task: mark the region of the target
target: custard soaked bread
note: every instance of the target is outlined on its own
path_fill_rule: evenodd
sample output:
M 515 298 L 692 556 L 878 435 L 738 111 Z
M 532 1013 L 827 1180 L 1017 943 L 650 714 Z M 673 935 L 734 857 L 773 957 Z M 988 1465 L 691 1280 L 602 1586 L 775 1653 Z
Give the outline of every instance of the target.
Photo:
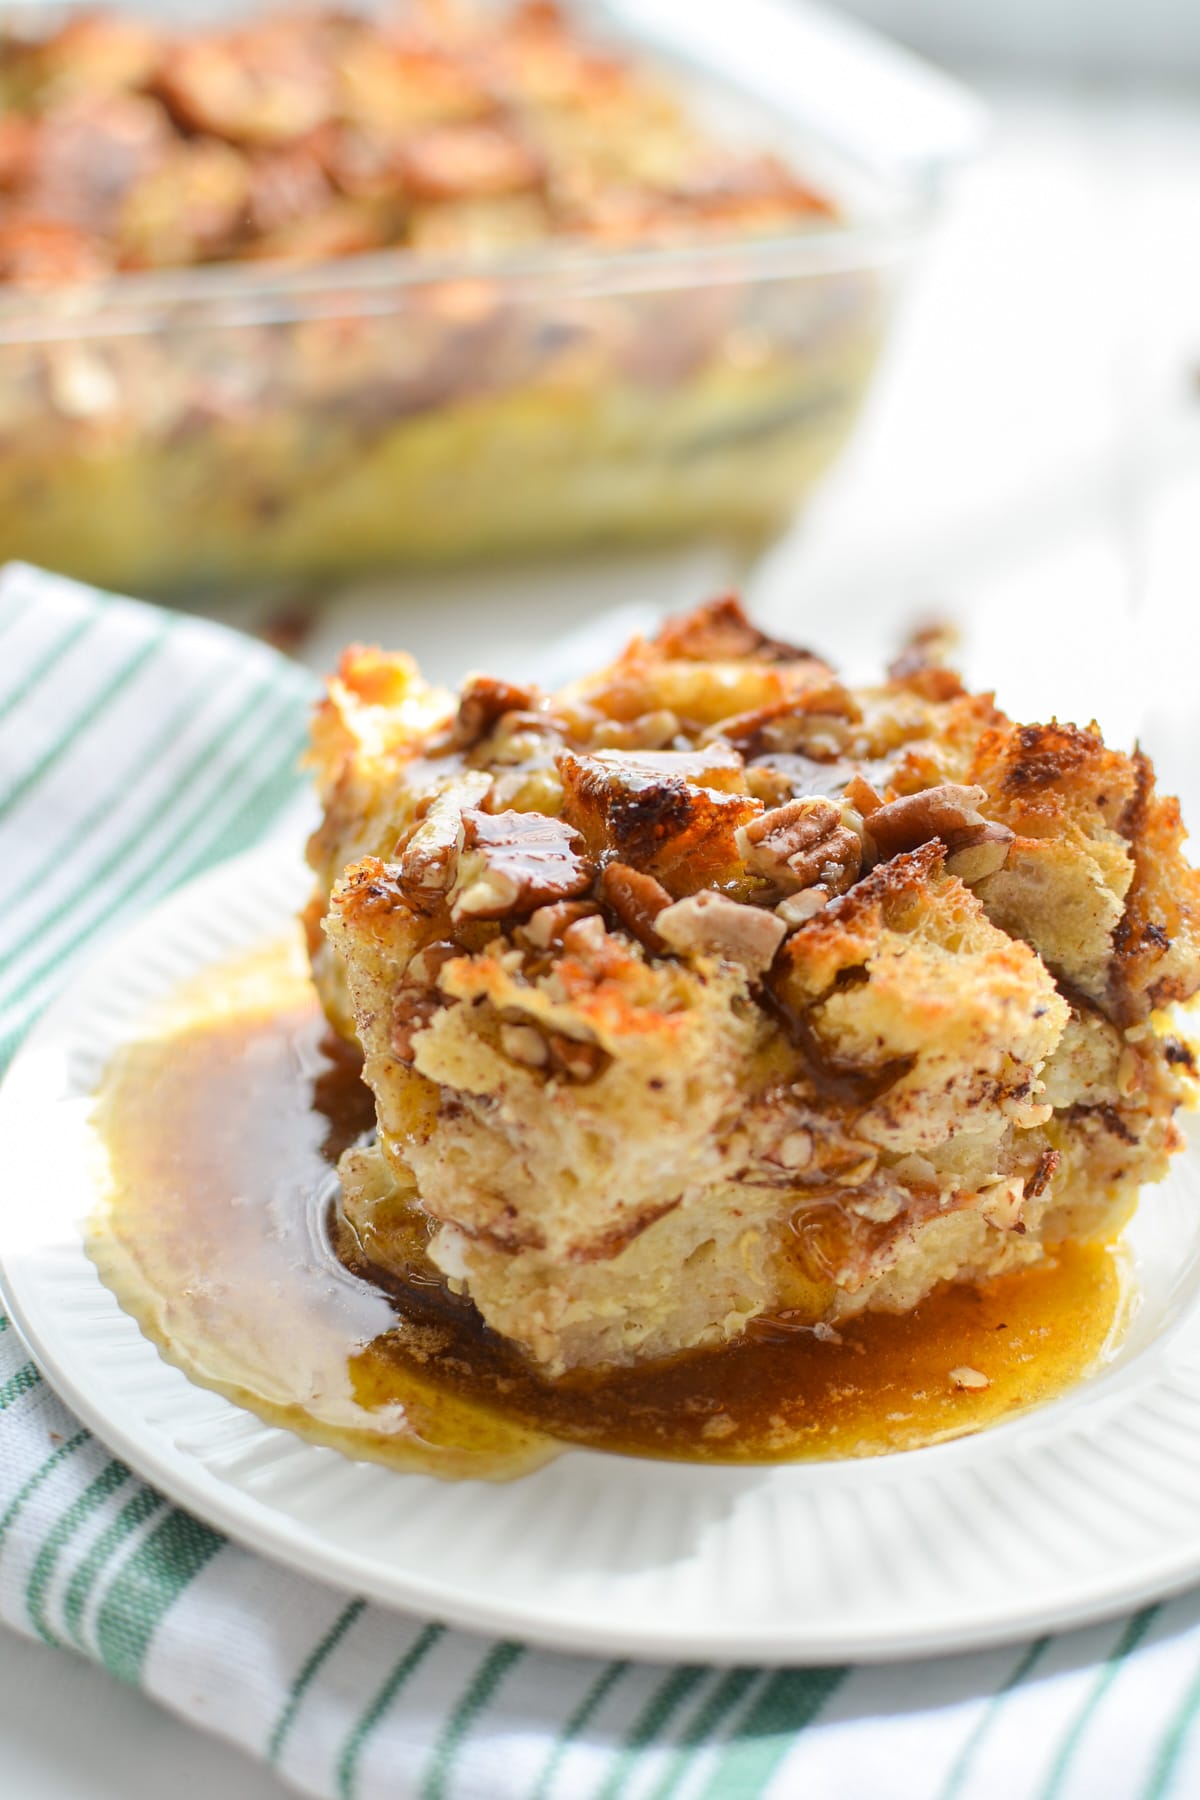
M 1183 861 L 1177 804 L 1157 796 L 1148 760 L 1108 750 L 1094 727 L 1016 725 L 917 646 L 876 687 L 850 690 L 820 658 L 764 637 L 729 598 L 668 624 L 653 642 L 635 641 L 613 665 L 555 694 L 478 677 L 456 697 L 426 687 L 407 658 L 349 650 L 316 721 L 314 746 L 326 816 L 309 849 L 319 886 L 307 917 L 316 980 L 332 1022 L 360 1039 L 379 1120 L 378 1141 L 343 1160 L 344 1212 L 370 1260 L 402 1279 L 445 1279 L 552 1374 L 726 1342 L 755 1320 L 822 1329 L 865 1307 L 908 1310 L 940 1279 L 974 1280 L 1036 1259 L 1063 1239 L 1114 1235 L 1180 1141 L 1173 1114 L 1192 1089 L 1193 1055 L 1163 1010 L 1200 989 L 1200 876 Z

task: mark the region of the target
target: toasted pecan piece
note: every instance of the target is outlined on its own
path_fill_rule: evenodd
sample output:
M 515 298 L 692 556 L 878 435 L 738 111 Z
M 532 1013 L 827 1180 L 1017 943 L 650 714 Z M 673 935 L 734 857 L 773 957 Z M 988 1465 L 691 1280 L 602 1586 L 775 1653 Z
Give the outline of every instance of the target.
M 470 748 L 487 736 L 498 721 L 507 713 L 532 711 L 537 701 L 537 690 L 484 675 L 477 675 L 470 678 L 462 688 L 460 701 L 450 734 L 450 741 L 456 749 Z
M 654 925 L 658 915 L 671 905 L 671 896 L 654 877 L 619 861 L 605 866 L 600 879 L 600 890 L 603 899 L 616 915 L 620 924 L 646 948 L 658 954 L 667 947 Z
M 420 822 L 397 850 L 397 868 L 403 892 L 417 911 L 430 912 L 443 902 L 457 877 L 459 856 L 464 840 L 464 809 L 482 799 L 491 785 L 491 777 L 484 771 L 465 771 L 461 776 L 434 797 Z
M 946 783 L 883 803 L 864 814 L 865 829 L 881 861 L 937 839 L 947 847 L 947 871 L 969 881 L 982 879 L 1003 867 L 1015 834 L 1007 826 L 986 820 L 978 809 L 986 794 L 982 788 Z M 861 789 L 856 787 L 855 799 L 863 798 Z
M 490 814 L 471 808 L 462 813 L 463 845 L 458 860 L 458 879 L 451 901 L 451 916 L 456 920 L 494 920 L 527 913 L 549 902 L 572 899 L 588 890 L 594 873 L 592 861 L 580 853 L 581 835 L 565 820 L 515 811 Z
M 769 967 L 788 927 L 773 913 L 710 890 L 693 893 L 661 911 L 656 918 L 655 929 L 668 948 L 679 952 L 716 955 L 742 964 L 752 975 L 760 975 Z
M 822 884 L 830 894 L 845 892 L 860 875 L 863 851 L 861 836 L 843 822 L 841 806 L 819 796 L 793 799 L 761 816 L 739 831 L 738 840 L 748 867 L 766 876 L 778 891 L 785 893 Z

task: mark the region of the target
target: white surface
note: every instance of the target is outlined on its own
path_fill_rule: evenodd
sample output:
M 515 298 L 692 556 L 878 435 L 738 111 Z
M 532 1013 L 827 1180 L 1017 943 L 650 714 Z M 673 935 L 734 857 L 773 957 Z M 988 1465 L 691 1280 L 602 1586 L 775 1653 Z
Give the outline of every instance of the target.
M 83 1660 L 3 1632 L 0 1636 L 0 1791 L 7 1800 L 166 1800 L 278 1800 L 287 1791 L 275 1776 L 216 1739 L 192 1730 L 133 1689 L 125 1688 Z
M 1158 668 L 1145 731 L 1166 777 L 1200 806 L 1194 671 L 1200 664 L 1200 409 L 1193 372 L 1200 359 L 1200 109 L 1185 103 L 996 97 L 1000 127 L 992 159 L 965 183 L 900 334 L 856 447 L 807 527 L 773 552 L 749 585 L 817 642 L 867 653 L 915 613 L 954 610 L 967 621 L 967 656 L 979 673 L 1004 658 L 1003 696 L 1015 709 L 1071 684 L 1069 710 L 1129 710 L 1137 636 L 1148 642 Z M 28 1800 L 134 1800 L 187 1791 L 250 1800 L 282 1789 L 248 1764 L 117 1689 L 106 1676 L 0 1634 L 0 1696 L 17 1680 L 44 1681 L 54 1705 L 0 1708 L 6 1791 Z M 614 615 L 631 601 L 678 607 L 731 576 L 730 559 L 716 550 L 586 567 L 563 604 L 561 572 L 508 576 L 497 586 L 446 578 L 357 590 L 332 608 L 310 656 L 323 666 L 348 635 L 409 645 L 440 678 L 483 663 L 514 672 L 558 630 L 580 621 L 586 603 Z M 1144 630 L 1120 633 L 1135 600 Z
M 699 1466 L 571 1450 L 521 1480 L 498 1484 L 405 1475 L 402 1507 L 393 1470 L 347 1458 L 265 1423 L 167 1365 L 102 1283 L 82 1244 L 99 1156 L 89 1114 L 97 1083 L 118 1048 L 147 1035 L 162 1004 L 207 969 L 275 941 L 292 923 L 309 883 L 297 849 L 279 843 L 227 864 L 183 888 L 105 950 L 53 1005 L 16 1058 L 0 1096 L 0 1154 L 8 1181 L 0 1202 L 0 1288 L 7 1311 L 60 1396 L 121 1457 L 159 1489 L 238 1541 L 338 1587 L 456 1625 L 575 1652 L 723 1663 L 823 1663 L 971 1650 L 1085 1623 L 1158 1599 L 1200 1579 L 1200 1147 L 1185 1151 L 1126 1233 L 1138 1304 L 1105 1368 L 1054 1402 L 978 1435 L 884 1459 L 776 1466 Z M 22 1198 L 37 1185 L 47 1142 L 55 1143 L 57 1179 L 32 1214 Z
M 1092 0 L 840 0 L 848 10 L 935 58 L 1048 70 L 1127 77 L 1133 72 L 1178 80 L 1182 73 L 1200 74 L 1200 10 L 1192 0 Z

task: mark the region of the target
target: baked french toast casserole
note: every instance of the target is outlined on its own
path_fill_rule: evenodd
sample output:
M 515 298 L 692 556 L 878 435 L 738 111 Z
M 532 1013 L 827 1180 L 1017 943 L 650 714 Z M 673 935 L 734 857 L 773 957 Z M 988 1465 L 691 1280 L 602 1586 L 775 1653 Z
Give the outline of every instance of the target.
M 1042 1258 L 1064 1242 L 1113 1238 L 1182 1140 L 1174 1114 L 1191 1096 L 1195 1064 L 1177 1012 L 1200 988 L 1200 876 L 1184 860 L 1178 803 L 1157 793 L 1149 759 L 1107 748 L 1096 726 L 1015 723 L 942 664 L 932 639 L 915 641 L 877 686 L 849 688 L 820 657 L 768 638 L 726 597 L 632 643 L 613 664 L 555 693 L 479 676 L 455 696 L 428 686 L 406 656 L 349 649 L 315 719 L 313 754 L 325 815 L 309 846 L 318 887 L 305 917 L 316 983 L 332 1025 L 360 1043 L 379 1121 L 376 1139 L 341 1162 L 344 1215 L 368 1260 L 401 1280 L 447 1282 L 550 1377 L 731 1342 L 755 1320 L 820 1331 L 865 1308 L 908 1311 L 940 1281 L 978 1281 Z

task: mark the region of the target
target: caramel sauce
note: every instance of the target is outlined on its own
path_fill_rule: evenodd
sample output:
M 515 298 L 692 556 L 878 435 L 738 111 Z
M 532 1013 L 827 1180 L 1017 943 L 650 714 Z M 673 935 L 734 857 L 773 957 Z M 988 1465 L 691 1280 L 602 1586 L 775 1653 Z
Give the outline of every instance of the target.
M 373 1107 L 353 1054 L 328 1034 L 298 945 L 289 942 L 213 973 L 179 996 L 148 1038 L 123 1050 L 105 1080 L 95 1117 L 108 1162 L 107 1198 L 93 1222 L 89 1247 L 103 1278 L 171 1363 L 260 1416 L 353 1455 L 449 1477 L 508 1477 L 534 1467 L 570 1443 L 637 1455 L 722 1463 L 862 1456 L 917 1447 L 978 1429 L 1053 1398 L 1103 1360 L 1124 1315 L 1120 1257 L 1104 1246 L 1064 1247 L 1053 1259 L 981 1287 L 944 1286 L 908 1315 L 864 1314 L 831 1337 L 760 1319 L 736 1345 L 640 1368 L 579 1374 L 549 1383 L 441 1282 L 414 1242 L 411 1279 L 388 1277 L 371 1265 L 338 1211 L 337 1157 L 373 1125 Z M 988 1386 L 962 1387 L 963 1371 L 985 1376 Z

